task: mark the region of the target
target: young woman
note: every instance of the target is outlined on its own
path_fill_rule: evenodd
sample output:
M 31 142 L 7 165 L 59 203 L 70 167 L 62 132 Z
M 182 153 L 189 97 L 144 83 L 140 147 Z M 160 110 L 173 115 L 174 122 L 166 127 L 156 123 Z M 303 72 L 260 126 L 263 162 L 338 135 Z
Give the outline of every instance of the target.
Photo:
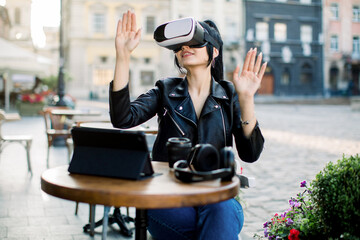
M 191 140 L 193 146 L 199 143 L 209 143 L 213 145 L 219 150 L 226 146 L 232 146 L 234 137 L 239 156 L 243 161 L 253 162 L 258 159 L 263 147 L 264 140 L 256 119 L 254 109 L 254 97 L 265 71 L 266 63 L 261 65 L 262 57 L 261 53 L 257 56 L 257 49 L 250 49 L 247 53 L 241 73 L 239 65 L 233 73 L 233 83 L 223 80 L 222 41 L 220 35 L 214 23 L 210 21 L 200 22 L 202 26 L 218 44 L 218 49 L 208 42 L 200 46 L 183 46 L 175 51 L 175 62 L 182 72 L 186 73 L 184 78 L 168 78 L 157 81 L 154 88 L 141 95 L 135 101 L 130 102 L 128 85 L 130 57 L 132 51 L 136 48 L 140 41 L 141 32 L 136 25 L 136 15 L 128 10 L 118 22 L 115 42 L 116 52 L 116 63 L 114 80 L 110 85 L 110 114 L 113 127 L 128 128 L 141 124 L 156 115 L 158 116 L 158 134 L 154 144 L 152 156 L 154 161 L 167 161 L 166 141 L 171 137 L 186 137 Z M 148 210 L 149 231 L 156 240 L 196 239 L 217 240 L 228 240 L 237 239 L 243 225 L 244 216 L 241 205 L 233 199 L 218 203 L 197 207 Z

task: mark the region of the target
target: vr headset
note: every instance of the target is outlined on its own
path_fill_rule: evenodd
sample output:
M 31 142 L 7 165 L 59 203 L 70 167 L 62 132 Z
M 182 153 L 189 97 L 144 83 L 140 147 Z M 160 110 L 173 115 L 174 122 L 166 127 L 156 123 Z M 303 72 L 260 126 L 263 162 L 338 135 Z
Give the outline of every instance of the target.
M 157 27 L 154 33 L 154 38 L 157 44 L 163 47 L 167 48 L 176 52 L 180 50 L 182 46 L 199 47 L 203 47 L 207 45 L 207 43 L 211 43 L 215 48 L 219 49 L 219 45 L 217 41 L 212 37 L 210 35 L 207 30 L 202 27 L 194 18 L 184 18 L 165 23 Z

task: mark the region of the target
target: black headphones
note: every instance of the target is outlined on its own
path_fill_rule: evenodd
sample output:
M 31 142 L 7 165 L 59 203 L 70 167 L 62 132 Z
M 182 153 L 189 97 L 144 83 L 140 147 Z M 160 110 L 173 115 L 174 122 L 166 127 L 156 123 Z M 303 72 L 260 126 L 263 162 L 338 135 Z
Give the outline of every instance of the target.
M 211 144 L 198 144 L 192 148 L 192 149 L 187 160 L 180 160 L 174 163 L 174 169 L 175 177 L 181 181 L 186 182 L 196 182 L 216 179 L 220 178 L 224 181 L 230 181 L 235 174 L 235 165 L 234 154 L 231 147 L 226 147 L 221 149 L 220 152 Z

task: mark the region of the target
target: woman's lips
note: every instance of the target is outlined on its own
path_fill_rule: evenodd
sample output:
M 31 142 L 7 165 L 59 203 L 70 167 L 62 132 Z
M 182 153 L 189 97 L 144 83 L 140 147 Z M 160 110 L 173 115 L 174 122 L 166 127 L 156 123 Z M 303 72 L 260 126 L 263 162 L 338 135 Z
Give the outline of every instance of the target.
M 193 55 L 191 52 L 186 51 L 182 53 L 182 56 L 183 58 L 186 57 Z

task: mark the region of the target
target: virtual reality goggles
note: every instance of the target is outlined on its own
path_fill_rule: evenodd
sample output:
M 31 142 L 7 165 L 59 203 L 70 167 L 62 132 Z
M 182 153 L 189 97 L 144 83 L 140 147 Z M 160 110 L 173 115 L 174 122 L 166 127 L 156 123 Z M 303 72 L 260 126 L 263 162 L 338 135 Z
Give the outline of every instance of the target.
M 207 30 L 202 27 L 194 18 L 184 18 L 165 23 L 157 27 L 154 33 L 154 38 L 157 44 L 163 47 L 167 48 L 176 52 L 180 50 L 182 46 L 199 47 L 203 47 L 207 45 L 207 43 L 211 43 L 215 48 L 219 49 L 219 45 L 217 41 L 212 37 L 210 35 Z

